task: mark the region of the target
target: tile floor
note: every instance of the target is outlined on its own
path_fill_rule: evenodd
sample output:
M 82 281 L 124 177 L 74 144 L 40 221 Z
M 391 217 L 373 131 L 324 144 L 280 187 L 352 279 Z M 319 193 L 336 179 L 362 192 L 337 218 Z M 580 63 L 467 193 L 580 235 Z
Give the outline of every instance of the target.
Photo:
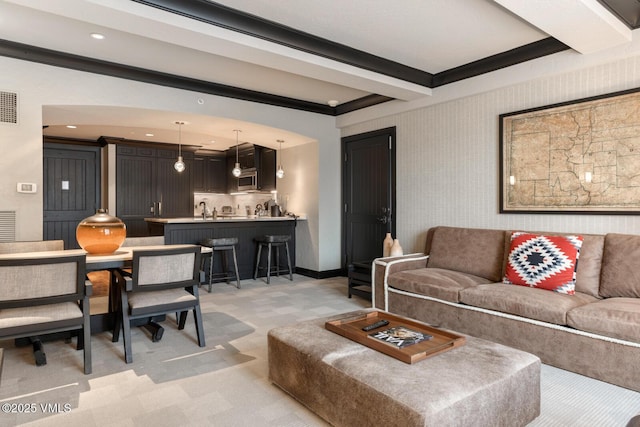
M 178 331 L 173 321 L 164 321 L 165 332 L 161 341 L 153 344 L 144 328 L 133 328 L 133 364 L 124 363 L 122 342 L 114 344 L 108 331 L 92 337 L 93 373 L 89 375 L 82 374 L 82 351 L 75 351 L 75 344 L 58 341 L 45 343 L 48 365 L 35 367 L 30 347 L 15 348 L 12 342 L 0 342 L 5 349 L 5 358 L 0 387 L 0 404 L 24 405 L 21 410 L 13 413 L 0 413 L 0 425 L 67 426 L 135 426 L 144 425 L 167 426 L 243 426 L 286 426 L 325 425 L 322 421 L 268 381 L 266 334 L 271 328 L 305 319 L 320 317 L 370 306 L 369 302 L 359 298 L 346 299 L 346 279 L 340 278 L 317 281 L 295 274 L 293 283 L 283 277 L 273 279 L 268 287 L 264 281 L 244 280 L 240 290 L 223 283 L 217 284 L 211 294 L 201 288 L 201 302 L 207 346 L 203 348 L 198 347 L 191 314 L 184 331 Z M 29 407 L 34 411 L 25 414 L 25 407 Z
M 178 331 L 173 320 L 164 322 L 165 332 L 161 342 L 153 343 L 143 328 L 133 328 L 134 363 L 124 364 L 122 343 L 112 344 L 110 332 L 93 335 L 93 374 L 82 374 L 82 352 L 75 351 L 75 344 L 58 341 L 44 343 L 48 361 L 47 366 L 35 367 L 30 347 L 15 348 L 12 342 L 0 342 L 5 350 L 0 392 L 0 426 L 155 426 L 323 426 L 327 424 L 268 381 L 266 334 L 271 328 L 303 320 L 369 307 L 369 302 L 357 297 L 347 299 L 346 278 L 316 280 L 294 274 L 294 283 L 282 277 L 273 279 L 269 287 L 261 280 L 244 280 L 240 290 L 224 283 L 216 285 L 212 293 L 201 290 L 201 300 L 207 345 L 203 348 L 198 347 L 191 315 L 184 331 Z M 544 365 L 542 372 L 542 414 L 530 426 L 624 426 L 631 416 L 640 413 L 640 394 Z

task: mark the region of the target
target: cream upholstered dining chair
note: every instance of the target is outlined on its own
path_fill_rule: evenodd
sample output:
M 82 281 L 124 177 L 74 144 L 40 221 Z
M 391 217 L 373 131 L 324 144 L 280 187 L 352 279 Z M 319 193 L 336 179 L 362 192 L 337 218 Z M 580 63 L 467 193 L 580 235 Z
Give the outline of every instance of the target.
M 146 236 L 142 237 L 126 237 L 121 247 L 144 246 L 151 246 L 164 245 L 164 236 Z
M 164 245 L 165 240 L 164 236 L 142 236 L 138 237 L 126 237 L 121 247 L 152 246 L 159 246 Z M 151 334 L 151 338 L 153 342 L 159 341 L 163 335 L 164 329 L 161 325 L 155 322 L 151 318 L 141 326 L 144 326 Z M 131 274 L 131 262 L 126 262 L 124 267 L 122 269 L 127 273 Z M 112 280 L 112 291 L 110 295 L 114 295 L 118 291 L 115 289 L 115 281 Z M 117 337 L 115 337 L 114 342 L 117 342 Z
M 200 256 L 200 246 L 192 245 L 181 245 L 147 250 L 133 250 L 132 269 L 131 273 L 121 270 L 116 271 L 117 282 L 120 290 L 119 313 L 117 317 L 113 333 L 113 341 L 118 342 L 121 328 L 123 332 L 125 359 L 126 363 L 132 363 L 131 328 L 132 322 L 137 319 L 145 319 L 172 313 L 180 313 L 177 329 L 183 330 L 189 310 L 193 311 L 199 347 L 205 347 L 205 340 L 198 292 Z
M 42 240 L 40 241 L 24 241 L 4 242 L 0 242 L 0 254 L 22 253 L 29 252 L 54 251 L 64 250 L 64 240 Z
M 121 247 L 149 246 L 164 245 L 164 236 L 145 236 L 141 237 L 126 237 Z M 109 294 L 111 298 L 117 290 L 115 287 L 115 280 L 112 278 L 115 270 L 107 270 L 103 272 L 108 274 L 109 279 L 111 287 Z M 127 272 L 131 272 L 131 263 L 129 260 L 122 269 Z M 109 303 L 111 307 L 111 300 Z
M 39 241 L 22 241 L 0 242 L 0 254 L 24 253 L 29 252 L 54 251 L 59 251 L 64 250 L 64 240 L 41 240 Z M 39 337 L 29 337 L 33 347 L 33 352 L 37 367 L 38 366 L 46 365 L 46 356 L 43 345 Z
M 79 330 L 77 348 L 84 350 L 84 374 L 91 374 L 91 342 L 89 298 L 92 288 L 91 283 L 85 279 L 86 255 L 53 254 L 49 256 L 38 255 L 26 255 L 20 258 L 0 259 L 0 339 L 32 337 L 60 332 Z

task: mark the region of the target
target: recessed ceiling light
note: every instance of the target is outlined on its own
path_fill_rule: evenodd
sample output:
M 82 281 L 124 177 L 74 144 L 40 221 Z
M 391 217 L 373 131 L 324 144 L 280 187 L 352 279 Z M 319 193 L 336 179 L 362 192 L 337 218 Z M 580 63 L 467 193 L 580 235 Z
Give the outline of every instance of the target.
M 104 39 L 106 37 L 102 34 L 98 33 L 91 33 L 91 37 L 95 39 L 100 40 Z
M 145 136 L 149 137 L 153 137 L 155 135 L 152 133 L 146 133 Z
M 70 129 L 75 129 L 78 127 L 74 125 L 67 125 L 66 127 Z

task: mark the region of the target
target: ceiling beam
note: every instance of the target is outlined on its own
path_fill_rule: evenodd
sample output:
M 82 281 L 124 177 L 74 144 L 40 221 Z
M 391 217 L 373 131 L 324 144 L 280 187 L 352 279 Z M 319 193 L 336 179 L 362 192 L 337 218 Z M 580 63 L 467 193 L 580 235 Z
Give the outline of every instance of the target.
M 442 72 L 434 75 L 433 87 L 441 86 L 511 66 L 517 64 L 570 49 L 570 48 L 561 42 L 551 37 L 485 58 L 457 67 Z
M 512 0 L 493 0 L 528 22 L 582 54 L 589 54 L 630 42 L 632 38 L 631 30 L 596 0 L 540 0 L 534 1 Z
M 169 31 L 157 32 L 155 37 L 160 38 L 166 33 L 166 42 L 172 42 L 171 31 L 179 29 L 194 41 L 193 48 L 266 67 L 296 74 L 401 100 L 412 100 L 431 95 L 431 74 L 331 41 L 205 0 L 132 0 L 144 7 L 128 11 L 159 27 L 168 25 L 162 16 L 150 14 L 148 6 L 174 15 Z M 194 25 L 193 20 L 206 24 L 209 28 Z M 175 15 L 182 17 L 182 21 L 175 19 Z
M 68 18 L 87 22 L 161 42 L 189 47 L 195 50 L 347 87 L 396 99 L 412 100 L 431 95 L 431 74 L 331 41 L 205 0 L 139 0 L 127 1 L 97 0 L 82 2 L 75 0 L 57 0 L 53 2 L 40 2 L 36 0 L 10 0 L 21 5 Z
M 429 87 L 431 78 L 430 73 L 377 56 L 280 24 L 206 0 L 132 0 L 135 2 L 194 19 L 223 28 L 282 45 L 298 50 L 333 60 L 423 86 Z
M 116 77 L 137 81 L 220 96 L 291 108 L 323 114 L 334 115 L 334 109 L 326 105 L 245 89 L 149 70 L 46 49 L 22 44 L 0 39 L 0 56 L 4 56 L 39 63 L 87 72 Z

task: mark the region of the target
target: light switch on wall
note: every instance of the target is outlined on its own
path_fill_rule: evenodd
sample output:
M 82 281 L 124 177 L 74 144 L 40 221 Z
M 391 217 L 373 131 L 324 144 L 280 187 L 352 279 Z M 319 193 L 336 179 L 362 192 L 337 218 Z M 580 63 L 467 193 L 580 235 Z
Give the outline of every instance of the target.
M 36 193 L 37 189 L 37 185 L 34 183 L 17 183 L 17 192 L 22 193 Z
M 69 190 L 69 181 L 62 181 L 62 190 Z

